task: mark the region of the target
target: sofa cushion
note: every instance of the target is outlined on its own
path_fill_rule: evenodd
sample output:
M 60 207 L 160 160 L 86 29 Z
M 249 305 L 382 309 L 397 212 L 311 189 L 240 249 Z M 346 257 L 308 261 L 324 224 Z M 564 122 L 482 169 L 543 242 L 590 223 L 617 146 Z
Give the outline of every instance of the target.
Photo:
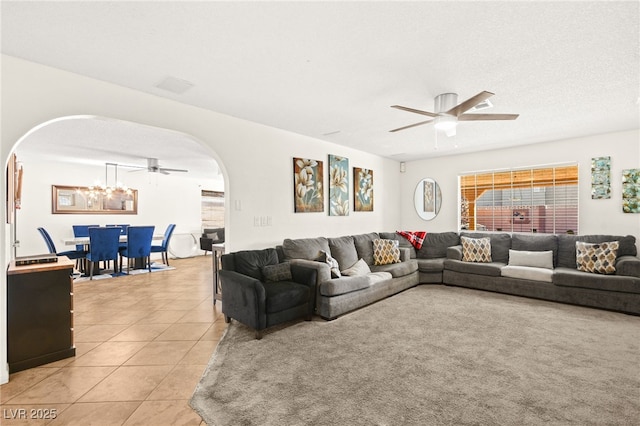
M 371 271 L 376 272 L 387 272 L 391 274 L 393 278 L 402 277 L 418 271 L 417 261 L 414 259 L 410 260 L 398 263 L 385 265 L 375 265 L 370 267 Z
M 286 260 L 293 259 L 303 259 L 314 260 L 318 259 L 323 251 L 331 255 L 331 250 L 330 250 L 327 238 L 321 237 L 316 238 L 294 239 L 284 239 L 282 246 L 283 252 Z
M 640 294 L 640 278 L 614 275 L 607 275 L 606 277 L 602 275 L 579 271 L 573 268 L 568 268 L 560 267 L 555 269 L 552 283 L 559 286 L 584 288 L 619 292 Z
M 444 258 L 438 258 L 436 259 L 417 259 L 418 270 L 421 272 L 442 272 L 444 268 Z
M 553 275 L 553 270 L 549 268 L 532 267 L 524 266 L 515 266 L 509 265 L 501 268 L 501 275 L 505 277 L 518 278 L 528 280 L 539 281 L 551 283 Z M 552 252 L 549 250 L 550 258 L 552 258 Z
M 634 236 L 629 235 L 625 236 L 599 235 L 563 235 L 558 235 L 558 259 L 557 266 L 576 269 L 576 247 L 575 242 L 580 241 L 590 243 L 598 243 L 610 241 L 619 241 L 619 246 L 617 256 L 637 256 L 636 240 Z
M 270 283 L 264 286 L 266 298 L 266 312 L 271 313 L 280 312 L 287 309 L 304 304 L 310 300 L 310 288 L 307 286 L 289 281 L 279 281 Z
M 265 266 L 278 264 L 278 259 L 277 254 L 274 248 L 269 248 L 262 250 L 249 250 L 236 252 L 234 255 L 235 271 L 241 274 L 246 275 L 259 280 L 263 281 L 262 268 Z
M 492 261 L 497 262 L 508 263 L 508 251 L 511 247 L 511 235 L 506 233 L 493 233 L 471 232 L 462 232 L 461 237 L 463 236 L 471 238 L 490 238 L 491 244 L 491 253 Z
M 501 276 L 501 268 L 507 265 L 504 263 L 498 262 L 484 263 L 466 262 L 450 259 L 446 259 L 444 262 L 444 268 L 453 271 L 463 273 L 498 277 Z
M 324 296 L 334 296 L 360 290 L 369 287 L 370 283 L 367 275 L 358 275 L 356 276 L 344 276 L 326 281 L 320 284 L 320 294 Z
M 264 281 L 267 282 L 288 281 L 292 280 L 292 275 L 290 266 L 289 262 L 284 262 L 273 265 L 267 265 L 262 267 L 261 270 Z
M 441 233 L 428 233 L 420 250 L 417 251 L 416 258 L 429 259 L 442 258 L 446 257 L 447 248 L 453 246 L 460 245 L 460 236 L 455 232 L 443 232 Z
M 635 277 L 640 278 L 640 259 L 634 256 L 619 256 L 616 261 L 616 274 L 619 275 Z
M 463 256 L 462 257 L 462 261 L 467 262 L 487 263 L 492 261 L 491 254 L 491 246 L 489 238 L 473 238 L 461 237 L 462 249 Z
M 553 265 L 557 267 L 558 245 L 558 237 L 554 234 L 540 235 L 542 234 L 535 235 L 513 234 L 511 240 L 511 247 L 513 250 L 524 251 L 547 251 L 551 250 L 553 253 Z
M 540 268 L 553 269 L 553 253 L 551 250 L 545 251 L 531 251 L 509 250 L 509 259 L 508 266 L 514 266 L 531 267 Z
M 367 234 L 362 234 L 353 236 L 357 252 L 359 258 L 364 260 L 368 265 L 374 265 L 373 252 L 373 240 L 379 238 L 379 235 L 376 233 L 369 233 Z
M 576 244 L 576 258 L 577 270 L 587 272 L 603 274 L 612 274 L 616 272 L 615 265 L 619 245 L 618 241 L 605 242 L 596 244 L 582 242 L 578 241 Z
M 373 239 L 374 265 L 386 265 L 400 262 L 400 257 L 399 242 L 395 240 L 381 239 Z
M 345 276 L 352 276 L 365 275 L 371 272 L 370 268 L 364 260 L 360 259 L 353 265 L 351 267 L 341 271 L 341 274 Z
M 354 241 L 352 236 L 342 236 L 344 237 L 330 238 L 327 240 L 331 251 L 331 256 L 336 259 L 341 269 L 345 269 L 355 264 L 359 260 Z

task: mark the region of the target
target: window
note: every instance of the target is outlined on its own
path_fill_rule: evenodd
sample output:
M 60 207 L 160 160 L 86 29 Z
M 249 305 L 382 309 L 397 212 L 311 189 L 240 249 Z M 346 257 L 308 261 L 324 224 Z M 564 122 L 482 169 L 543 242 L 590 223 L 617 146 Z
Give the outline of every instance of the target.
M 476 172 L 459 175 L 460 201 L 460 228 L 471 230 L 540 233 L 578 233 L 578 164 L 556 166 L 543 166 L 533 168 Z
M 220 228 L 224 227 L 224 215 L 225 211 L 224 192 L 205 190 L 201 190 L 201 214 L 202 228 Z

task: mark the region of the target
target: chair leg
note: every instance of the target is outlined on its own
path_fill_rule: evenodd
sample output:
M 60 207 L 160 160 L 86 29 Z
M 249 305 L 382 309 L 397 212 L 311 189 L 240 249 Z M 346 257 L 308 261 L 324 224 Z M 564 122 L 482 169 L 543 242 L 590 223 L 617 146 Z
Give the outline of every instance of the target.
M 169 262 L 168 253 L 167 251 L 164 252 L 165 259 L 165 263 L 168 267 L 169 266 Z
M 231 317 L 225 314 L 225 321 L 227 324 L 231 322 Z
M 146 257 L 146 261 L 148 265 L 148 268 L 149 272 L 152 272 L 151 267 L 150 255 Z
M 255 333 L 255 339 L 257 340 L 261 340 L 263 336 L 262 331 L 263 330 L 256 330 Z
M 90 274 L 90 280 L 94 279 L 93 278 L 93 272 L 94 266 L 94 262 L 90 262 L 89 266 Z

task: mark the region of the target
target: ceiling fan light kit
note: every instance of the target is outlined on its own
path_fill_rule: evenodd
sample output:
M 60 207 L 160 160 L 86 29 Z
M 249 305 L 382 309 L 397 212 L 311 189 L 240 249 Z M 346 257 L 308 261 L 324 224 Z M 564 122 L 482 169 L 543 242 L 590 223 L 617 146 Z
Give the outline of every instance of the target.
M 458 95 L 455 93 L 446 93 L 436 96 L 434 100 L 435 113 L 397 105 L 391 105 L 392 108 L 430 117 L 428 120 L 391 130 L 389 132 L 394 132 L 430 123 L 433 123 L 436 130 L 444 132 L 448 136 L 455 136 L 458 121 L 504 120 L 515 120 L 519 114 L 466 114 L 464 113 L 478 107 L 476 110 L 489 108 L 493 105 L 486 100 L 495 94 L 487 91 L 483 91 L 459 104 L 457 103 Z

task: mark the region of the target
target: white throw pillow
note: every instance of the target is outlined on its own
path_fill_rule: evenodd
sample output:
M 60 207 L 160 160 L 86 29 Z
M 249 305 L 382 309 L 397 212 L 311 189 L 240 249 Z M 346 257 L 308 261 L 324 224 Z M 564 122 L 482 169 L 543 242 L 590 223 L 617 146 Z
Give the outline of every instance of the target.
M 538 281 L 552 283 L 553 271 L 546 268 L 535 267 L 517 266 L 505 266 L 501 268 L 501 274 L 503 277 L 507 277 Z
M 540 268 L 553 269 L 553 251 L 519 251 L 509 249 L 509 259 L 508 266 L 514 266 L 535 267 Z
M 362 259 L 359 259 L 355 264 L 350 267 L 346 269 L 341 271 L 341 275 L 351 276 L 355 276 L 366 275 L 372 272 L 366 262 Z

